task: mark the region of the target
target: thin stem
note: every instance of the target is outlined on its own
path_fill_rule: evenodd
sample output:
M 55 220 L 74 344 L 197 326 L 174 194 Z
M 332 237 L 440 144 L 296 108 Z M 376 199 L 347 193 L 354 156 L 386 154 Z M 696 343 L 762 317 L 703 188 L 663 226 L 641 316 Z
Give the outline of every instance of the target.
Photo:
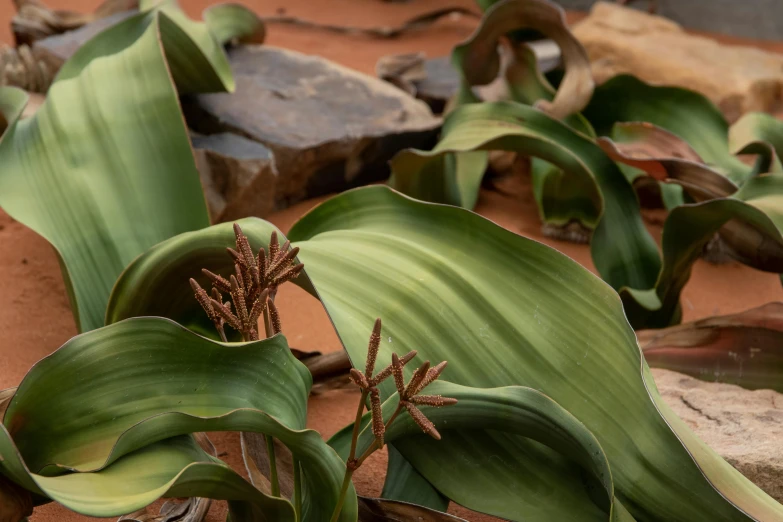
M 276 461 L 274 443 L 274 439 L 270 436 L 264 435 L 269 460 L 270 470 L 271 494 L 275 497 L 280 497 L 280 489 L 278 476 L 276 466 Z
M 301 519 L 302 507 L 301 474 L 300 463 L 298 459 L 294 457 L 293 459 L 294 479 L 294 500 L 295 516 L 296 522 L 300 522 Z
M 350 484 L 353 472 L 353 470 L 347 467 L 337 504 L 330 520 L 330 522 L 337 522 L 341 513 L 346 494 Z
M 338 498 L 338 502 L 332 515 L 331 522 L 335 522 L 338 520 L 351 479 L 353 472 L 353 462 L 355 458 L 356 450 L 361 424 L 362 415 L 364 411 L 368 394 L 367 390 L 362 390 L 353 428 L 352 437 L 349 456 L 346 462 L 346 470 L 340 494 Z
M 352 461 L 355 457 L 356 450 L 361 424 L 362 415 L 365 409 L 368 392 L 364 390 L 362 391 L 353 428 L 352 437 L 348 462 Z

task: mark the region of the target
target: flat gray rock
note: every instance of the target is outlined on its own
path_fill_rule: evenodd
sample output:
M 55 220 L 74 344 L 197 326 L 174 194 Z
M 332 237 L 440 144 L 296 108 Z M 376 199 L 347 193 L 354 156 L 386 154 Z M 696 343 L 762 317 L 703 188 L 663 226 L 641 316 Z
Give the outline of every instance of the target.
M 263 145 L 238 135 L 229 133 L 221 133 L 207 136 L 193 135 L 192 140 L 195 157 L 207 203 L 211 221 L 215 223 L 233 220 L 249 216 L 264 217 L 274 211 L 276 206 L 277 175 L 271 150 Z
M 778 501 L 783 503 L 783 395 L 771 390 L 750 391 L 734 385 L 706 382 L 668 370 L 652 369 L 656 384 L 664 400 L 679 417 L 683 419 L 698 436 L 739 471 L 763 490 Z
M 55 74 L 60 68 L 83 44 L 102 31 L 136 14 L 138 11 L 125 11 L 96 20 L 77 29 L 43 39 L 35 42 L 32 47 L 33 55 L 46 64 L 51 74 Z
M 260 143 L 272 150 L 279 175 L 277 189 L 277 201 L 282 206 L 305 198 L 341 190 L 388 177 L 388 159 L 405 147 L 426 147 L 433 142 L 441 120 L 433 116 L 427 105 L 379 79 L 362 74 L 322 58 L 268 46 L 244 46 L 228 51 L 237 86 L 235 93 L 204 94 L 184 99 L 183 104 L 189 125 L 199 133 L 233 132 Z

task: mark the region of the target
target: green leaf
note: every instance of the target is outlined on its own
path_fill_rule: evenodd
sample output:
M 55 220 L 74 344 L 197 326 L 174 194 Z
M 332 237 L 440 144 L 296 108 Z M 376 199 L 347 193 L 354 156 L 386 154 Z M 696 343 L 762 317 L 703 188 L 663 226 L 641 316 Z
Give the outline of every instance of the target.
M 147 315 L 167 317 L 200 334 L 217 339 L 214 326 L 195 299 L 188 281 L 191 277 L 196 279 L 203 288 L 210 288 L 210 280 L 201 273 L 203 267 L 216 273 L 225 274 L 234 270 L 233 260 L 226 254 L 225 246 L 234 244 L 235 237 L 232 223 L 224 223 L 204 229 L 179 235 L 153 247 L 129 266 L 118 278 L 108 302 L 106 314 L 106 324 L 110 324 L 129 318 Z M 283 237 L 276 227 L 258 218 L 246 218 L 237 221 L 255 250 L 268 245 L 272 231 Z M 233 330 L 228 328 L 225 333 L 232 334 Z
M 692 521 L 778 519 L 783 509 L 703 444 L 663 403 L 649 374 L 615 292 L 576 263 L 548 247 L 516 235 L 464 210 L 412 201 L 379 186 L 347 192 L 319 206 L 295 225 L 288 236 L 301 250 L 299 256 L 354 363 L 364 359 L 368 332 L 375 317 L 383 317 L 384 329 L 378 366 L 388 363 L 391 351 L 419 350 L 418 360 L 450 361 L 444 378 L 466 386 L 493 387 L 521 384 L 542 391 L 575 416 L 596 438 L 607 455 L 618 497 L 635 518 Z M 485 490 L 490 496 L 512 476 L 518 480 L 517 498 L 526 500 L 529 510 L 542 503 L 539 477 L 546 476 L 557 462 L 521 438 L 481 432 L 485 437 L 474 439 L 471 432 L 459 441 L 438 443 L 442 455 L 433 455 L 431 465 L 443 465 L 442 454 L 467 459 L 474 471 L 495 461 L 517 471 L 498 476 Z M 420 461 L 415 467 L 441 492 L 444 488 Z M 510 518 L 521 521 L 527 513 L 523 509 Z M 496 494 L 495 501 L 504 503 L 506 495 Z M 521 460 L 533 451 L 536 459 Z M 473 487 L 472 476 L 461 477 Z M 490 458 L 502 450 L 502 459 Z
M 729 144 L 731 151 L 735 154 L 760 154 L 760 161 L 755 170 L 759 173 L 771 172 L 776 173 L 783 173 L 783 165 L 780 158 L 783 154 L 783 122 L 773 116 L 762 113 L 748 113 L 735 122 L 729 130 Z
M 153 245 L 182 232 L 202 228 L 209 224 L 205 202 L 176 93 L 233 89 L 233 78 L 224 53 L 205 25 L 188 20 L 174 5 L 135 15 L 103 32 L 79 49 L 63 67 L 36 115 L 26 120 L 17 120 L 27 100 L 22 92 L 12 88 L 0 88 L 0 109 L 9 125 L 0 142 L 0 204 L 5 211 L 46 238 L 58 251 L 79 331 L 88 331 L 102 325 L 108 295 L 118 275 L 129 262 Z
M 244 6 L 237 4 L 219 4 L 211 6 L 204 11 L 202 16 L 210 32 L 219 43 L 224 44 L 236 39 L 243 42 L 260 44 L 264 42 L 266 30 L 262 20 L 251 10 Z
M 695 160 L 688 146 L 677 137 L 651 124 L 617 124 L 615 135 L 622 141 L 616 142 L 600 137 L 599 144 L 611 158 L 642 170 L 658 180 L 676 182 L 698 203 L 694 205 L 680 205 L 671 211 L 665 223 L 662 237 L 663 265 L 655 286 L 649 289 L 635 288 L 621 288 L 628 318 L 634 326 L 663 327 L 679 321 L 681 315 L 679 297 L 690 276 L 692 265 L 701 254 L 704 247 L 718 232 L 732 257 L 755 268 L 776 273 L 783 271 L 783 175 L 771 174 L 749 178 L 738 191 L 734 183 L 713 169 Z
M 783 303 L 775 302 L 736 314 L 712 317 L 660 330 L 644 330 L 636 333 L 647 363 L 652 367 L 664 368 L 687 374 L 703 380 L 734 384 L 750 389 L 773 389 L 783 393 L 783 383 L 780 377 L 783 372 Z
M 562 123 L 531 107 L 511 102 L 499 102 L 467 105 L 454 110 L 447 119 L 450 131 L 431 152 L 408 150 L 396 155 L 391 164 L 393 173 L 404 173 L 408 176 L 426 176 L 430 163 L 447 154 L 477 150 L 509 150 L 543 159 L 569 174 L 570 178 L 581 177 L 584 181 L 581 186 L 593 186 L 601 191 L 582 198 L 598 202 L 603 211 L 592 238 L 591 249 L 595 265 L 602 277 L 614 287 L 649 288 L 653 285 L 660 267 L 660 259 L 656 244 L 645 228 L 641 218 L 639 205 L 632 188 L 620 170 L 592 140 Z M 585 201 L 584 209 L 594 208 Z M 589 211 L 585 211 L 585 220 L 590 218 Z
M 618 75 L 596 88 L 588 106 L 582 112 L 593 126 L 599 136 L 609 136 L 616 122 L 648 122 L 669 131 L 687 142 L 708 165 L 718 169 L 734 183 L 739 183 L 748 177 L 751 169 L 734 156 L 729 149 L 729 126 L 719 109 L 705 97 L 697 92 L 682 88 L 650 85 L 630 75 Z
M 388 462 L 386 478 L 381 497 L 387 499 L 396 500 L 427 507 L 439 511 L 446 511 L 449 504 L 449 499 L 436 490 L 399 452 L 393 445 L 388 445 Z
M 575 262 L 542 244 L 513 234 L 466 210 L 412 201 L 384 187 L 369 187 L 344 193 L 317 207 L 295 225 L 288 236 L 300 249 L 299 257 L 351 358 L 361 370 L 368 334 L 376 317 L 383 317 L 384 327 L 378 366 L 388 364 L 392 351 L 419 350 L 418 360 L 450 361 L 444 378 L 462 385 L 481 388 L 523 385 L 543 392 L 576 417 L 597 439 L 608 459 L 616 494 L 634 518 L 685 521 L 774 520 L 783 515 L 783 509 L 697 439 L 660 399 L 615 291 Z M 433 442 L 431 460 L 414 462 L 416 469 L 441 492 L 455 483 L 457 475 L 439 480 L 430 468 L 462 458 L 470 471 L 458 476 L 465 489 L 450 491 L 469 507 L 491 510 L 492 500 L 502 509 L 509 497 L 504 492 L 512 483 L 520 510 L 508 519 L 521 520 L 550 502 L 555 504 L 584 493 L 583 481 L 562 480 L 574 476 L 574 462 L 529 438 L 479 429 L 462 432 L 451 441 Z M 179 264 L 189 257 L 186 244 L 174 238 L 155 248 L 159 267 L 146 262 L 147 253 L 133 263 L 147 266 L 144 271 L 127 270 L 139 282 L 148 274 L 169 270 L 168 258 Z M 146 289 L 144 293 L 172 303 L 181 298 L 170 295 L 175 291 L 190 294 L 190 289 L 162 282 L 158 290 Z M 213 253 L 223 252 L 234 238 L 214 236 Z M 492 466 L 486 484 L 474 481 L 473 472 Z M 135 285 L 117 283 L 128 290 L 122 298 L 133 302 Z M 255 249 L 265 240 L 259 235 L 249 239 Z M 385 382 L 384 396 L 392 394 Z M 481 496 L 471 493 L 480 486 Z
M 207 496 L 215 481 L 234 473 L 221 463 L 193 479 L 179 477 L 195 459 L 192 452 L 169 465 L 159 454 L 170 438 L 205 431 L 248 431 L 268 434 L 284 443 L 301 462 L 304 470 L 304 520 L 319 521 L 332 514 L 346 467 L 315 431 L 305 429 L 307 399 L 312 381 L 308 370 L 293 357 L 283 336 L 245 344 L 218 344 L 195 334 L 173 322 L 159 318 L 135 318 L 76 337 L 32 368 L 12 398 L 3 420 L 5 438 L 0 435 L 0 471 L 32 492 L 42 493 L 76 511 L 94 516 L 112 516 L 134 511 L 165 494 Z M 170 493 L 175 481 L 205 481 L 204 488 L 185 493 Z M 341 521 L 356 520 L 356 497 L 351 491 Z M 247 491 L 230 480 L 215 498 Z M 136 494 L 123 494 L 122 484 L 128 482 L 140 488 Z M 255 503 L 274 503 L 256 491 L 257 499 L 237 498 Z M 285 506 L 273 508 L 293 517 L 293 507 L 285 500 Z
M 402 413 L 386 432 L 385 440 L 396 445 L 425 476 L 442 487 L 445 494 L 456 501 L 496 515 L 517 520 L 523 511 L 533 520 L 633 520 L 615 498 L 612 474 L 605 454 L 596 438 L 574 417 L 547 396 L 533 389 L 518 386 L 489 389 L 477 389 L 439 381 L 427 387 L 426 394 L 455 398 L 460 402 L 445 408 L 420 408 L 436 426 L 443 437 L 441 441 L 435 441 L 426 436 L 408 414 Z M 560 502 L 542 502 L 531 511 L 530 499 L 522 499 L 513 493 L 519 479 L 519 468 L 509 468 L 507 459 L 498 467 L 492 461 L 476 467 L 471 460 L 450 458 L 449 449 L 451 442 L 474 443 L 472 431 L 486 431 L 514 435 L 535 441 L 563 456 L 563 461 L 571 463 L 564 475 L 535 477 L 544 490 L 552 488 L 558 491 Z M 329 442 L 346 458 L 350 444 L 351 431 L 345 429 Z M 359 438 L 357 453 L 362 454 L 375 441 L 371 429 L 364 428 Z M 398 397 L 395 393 L 383 406 L 384 417 L 387 421 L 397 407 Z M 471 488 L 465 488 L 462 482 L 467 475 L 471 475 Z M 493 448 L 496 453 L 504 452 L 504 447 Z M 554 484 L 546 484 L 545 478 L 553 478 Z M 504 471 L 509 475 L 498 480 Z M 567 482 L 571 487 L 561 488 Z M 435 456 L 440 459 L 436 465 Z
M 531 104 L 535 102 L 548 113 L 560 118 L 568 116 L 567 121 L 583 132 L 592 133 L 589 124 L 578 115 L 570 116 L 588 103 L 593 85 L 588 59 L 582 47 L 568 30 L 562 9 L 555 4 L 544 0 L 530 0 L 525 2 L 506 0 L 494 4 L 485 14 L 477 31 L 466 41 L 454 48 L 451 60 L 462 76 L 462 83 L 458 99 L 460 104 L 478 102 L 470 89 L 476 85 L 484 85 L 494 81 L 500 71 L 500 57 L 497 50 L 500 38 L 512 29 L 529 28 L 539 30 L 556 41 L 560 47 L 569 71 L 557 93 L 538 72 L 535 57 L 530 49 L 523 45 L 514 48 L 515 62 L 507 69 L 507 79 L 512 96 L 519 101 Z M 394 168 L 388 184 L 397 190 L 422 200 L 451 204 L 471 209 L 475 206 L 481 182 L 488 164 L 487 152 L 456 152 L 446 154 L 423 167 L 420 172 Z M 587 206 L 585 221 L 594 224 L 598 213 L 596 191 L 593 182 L 585 184 L 583 177 L 575 176 L 562 183 L 562 172 L 555 170 L 547 183 L 542 180 L 537 186 L 546 187 L 536 191 L 537 200 L 549 202 L 555 193 L 564 192 L 563 199 L 578 200 L 577 209 Z M 540 208 L 549 222 L 568 222 L 571 218 L 570 212 L 562 213 L 563 208 L 553 209 L 546 205 Z M 446 141 L 450 133 L 458 125 L 452 117 L 444 123 L 441 139 Z M 547 164 L 539 172 L 549 174 L 550 168 Z M 578 209 L 573 218 L 580 218 Z

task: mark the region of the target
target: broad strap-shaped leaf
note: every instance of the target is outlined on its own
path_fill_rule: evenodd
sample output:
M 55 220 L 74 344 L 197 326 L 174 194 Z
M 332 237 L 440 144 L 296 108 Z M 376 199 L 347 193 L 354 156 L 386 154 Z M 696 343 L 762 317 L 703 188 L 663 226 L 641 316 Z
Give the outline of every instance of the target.
M 652 367 L 664 368 L 687 374 L 702 380 L 736 384 L 749 389 L 772 389 L 783 392 L 783 350 L 783 303 L 774 302 L 741 313 L 712 317 L 660 330 L 644 330 L 636 333 L 647 363 Z
M 387 473 L 381 497 L 385 499 L 391 499 L 428 507 L 438 511 L 446 511 L 449 504 L 449 499 L 436 490 L 399 452 L 393 445 L 387 446 L 388 458 Z
M 299 257 L 354 363 L 365 359 L 367 334 L 376 317 L 383 317 L 384 327 L 378 366 L 389 363 L 391 351 L 419 350 L 419 360 L 450 361 L 444 378 L 463 385 L 482 388 L 521 385 L 542 391 L 579 420 L 597 438 L 610 464 L 616 494 L 634 518 L 682 521 L 777 520 L 783 509 L 703 444 L 661 401 L 615 292 L 581 266 L 549 247 L 513 234 L 466 210 L 410 200 L 384 187 L 368 187 L 344 193 L 319 206 L 295 225 L 288 236 L 300 250 Z M 542 508 L 542 491 L 551 503 L 560 504 L 584 491 L 583 482 L 562 479 L 573 475 L 573 462 L 527 438 L 481 429 L 463 432 L 433 445 L 432 461 L 419 460 L 414 466 L 441 493 L 458 481 L 465 487 L 465 506 L 493 513 L 492 501 L 502 510 L 509 497 L 506 488 L 513 488 L 517 511 L 506 519 L 521 520 Z M 186 245 L 173 239 L 156 248 L 159 267 L 145 263 L 145 254 L 134 263 L 147 265 L 144 271 L 127 270 L 140 282 L 148 274 L 169 270 L 169 258 L 180 264 L 188 257 Z M 463 458 L 469 473 L 443 478 L 443 484 L 426 471 L 445 462 Z M 164 283 L 157 291 L 144 291 L 168 301 L 178 300 L 171 293 L 191 294 L 189 288 Z M 234 240 L 228 235 L 211 246 L 216 255 Z M 134 284 L 116 286 L 127 289 L 118 299 L 135 301 Z M 474 481 L 476 470 L 492 466 L 484 481 Z M 257 249 L 267 238 L 251 239 L 251 245 Z
M 128 266 L 118 279 L 110 296 L 106 313 L 106 324 L 111 324 L 128 318 L 148 315 L 170 318 L 191 330 L 206 336 L 217 339 L 214 326 L 195 299 L 188 281 L 191 277 L 196 279 L 202 287 L 209 288 L 212 282 L 200 271 L 205 268 L 224 276 L 234 270 L 233 261 L 226 253 L 225 246 L 234 244 L 235 237 L 232 223 L 223 223 L 205 229 L 181 234 L 153 247 Z M 255 218 L 247 218 L 237 221 L 256 252 L 258 248 L 267 246 L 273 231 L 282 236 L 277 228 L 265 221 Z M 227 334 L 233 332 L 227 328 Z
M 663 265 L 655 287 L 650 289 L 626 288 L 621 290 L 629 319 L 633 325 L 649 327 L 664 327 L 680 320 L 679 295 L 690 276 L 692 263 L 700 256 L 704 246 L 719 232 L 729 254 L 740 262 L 758 269 L 778 273 L 783 272 L 783 179 L 779 172 L 748 178 L 741 189 L 713 168 L 700 162 L 679 138 L 653 125 L 644 123 L 615 124 L 614 137 L 617 141 L 601 138 L 597 142 L 611 158 L 641 170 L 657 180 L 679 184 L 698 205 L 679 205 L 670 212 L 663 230 Z
M 750 175 L 751 169 L 735 157 L 729 150 L 729 126 L 719 109 L 703 95 L 685 88 L 650 85 L 630 75 L 618 75 L 596 88 L 588 106 L 582 112 L 593 126 L 599 136 L 610 136 L 614 125 L 619 122 L 647 122 L 662 128 L 685 140 L 708 165 L 719 170 L 737 185 L 742 182 Z
M 192 452 L 169 467 L 153 465 L 162 443 L 174 437 L 205 431 L 248 431 L 269 434 L 284 443 L 301 462 L 304 472 L 304 520 L 320 521 L 332 513 L 346 467 L 315 431 L 304 429 L 311 378 L 306 368 L 293 357 L 282 335 L 254 343 L 226 344 L 212 342 L 165 318 L 134 318 L 74 338 L 57 351 L 34 366 L 19 386 L 5 413 L 0 448 L 2 473 L 30 490 L 66 504 L 68 508 L 95 516 L 121 515 L 142 507 L 169 491 L 193 462 L 214 462 L 205 454 L 194 460 Z M 174 496 L 210 496 L 211 482 L 235 473 L 220 462 L 221 471 L 212 469 L 192 480 L 206 481 L 205 487 Z M 290 513 L 285 520 L 293 520 L 293 508 L 287 500 L 270 500 L 248 484 L 259 498 L 236 498 L 254 504 L 273 503 L 275 511 L 264 514 L 277 521 L 273 513 Z M 227 498 L 233 488 L 238 496 L 248 489 L 230 485 L 244 480 L 236 476 L 213 498 Z M 356 520 L 356 496 L 350 491 L 342 521 Z M 137 485 L 139 492 L 124 498 L 121 487 L 123 480 Z
M 233 90 L 233 78 L 223 50 L 204 24 L 189 21 L 175 6 L 167 6 L 134 16 L 108 29 L 83 46 L 62 68 L 44 103 L 33 117 L 19 122 L 18 118 L 27 98 L 20 91 L 10 88 L 0 89 L 0 108 L 9 125 L 0 141 L 0 204 L 5 211 L 46 238 L 58 251 L 79 331 L 86 331 L 101 326 L 109 293 L 119 273 L 134 258 L 158 242 L 183 232 L 209 225 L 204 199 L 176 91 Z
M 463 459 L 450 458 L 441 445 L 448 446 L 450 440 L 469 439 L 474 431 L 483 430 L 523 437 L 542 444 L 572 463 L 567 472 L 570 476 L 557 476 L 557 480 L 575 485 L 583 481 L 583 487 L 576 486 L 566 497 L 560 497 L 561 502 L 544 502 L 527 516 L 535 520 L 634 520 L 615 497 L 612 473 L 605 454 L 596 438 L 572 415 L 544 394 L 530 388 L 516 386 L 488 389 L 476 389 L 438 380 L 427 388 L 427 394 L 447 396 L 458 400 L 458 404 L 444 408 L 422 407 L 422 411 L 436 426 L 443 437 L 441 441 L 434 441 L 425 436 L 410 416 L 403 412 L 383 436 L 387 442 L 392 443 L 428 477 L 443 488 L 445 494 L 457 502 L 469 505 L 483 505 L 482 511 L 491 511 L 496 515 L 516 519 L 520 509 L 529 509 L 529 499 L 519 499 L 513 493 L 516 477 L 510 477 L 505 485 L 493 478 L 500 470 L 490 462 L 476 469 Z M 347 458 L 351 437 L 352 426 L 348 426 L 329 441 L 343 458 Z M 357 453 L 362 454 L 374 441 L 372 430 L 365 426 L 359 437 Z M 384 419 L 390 418 L 399 403 L 395 393 L 383 405 Z M 505 488 L 504 495 L 488 495 L 484 485 Z M 465 488 L 458 481 L 472 473 L 471 488 Z M 497 447 L 495 452 L 504 452 L 509 448 Z M 370 424 L 367 413 L 362 424 Z M 443 459 L 436 465 L 433 456 Z
M 530 169 L 534 195 L 542 222 L 559 226 L 565 225 L 572 221 L 576 221 L 589 228 L 595 228 L 600 216 L 601 201 L 597 194 L 597 188 L 593 180 L 567 172 L 539 158 L 531 158 L 531 165 Z M 506 71 L 506 79 L 511 96 L 514 101 L 534 106 L 540 100 L 552 100 L 557 92 L 539 71 L 536 57 L 528 46 L 514 46 L 513 51 L 514 59 Z M 590 124 L 580 113 L 573 113 L 562 120 L 575 130 L 594 139 L 595 133 Z
M 722 234 L 734 231 L 737 235 L 730 241 L 743 245 L 742 250 L 733 250 L 731 255 L 747 264 L 776 273 L 783 272 L 783 179 L 777 176 L 768 175 L 750 179 L 735 196 L 711 200 L 695 204 L 683 205 L 674 209 L 665 222 L 662 240 L 663 264 L 657 283 L 650 290 L 622 289 L 621 293 L 629 321 L 633 324 L 654 328 L 666 327 L 680 320 L 679 295 L 690 277 L 693 263 L 701 256 L 703 247 L 720 230 Z M 753 257 L 743 257 L 743 252 L 752 253 Z M 741 223 L 741 227 L 733 228 L 734 223 Z
M 571 413 L 595 435 L 608 458 L 617 491 L 627 509 L 638 519 L 691 520 L 776 520 L 783 509 L 697 439 L 660 400 L 615 292 L 572 260 L 543 245 L 515 235 L 471 213 L 455 208 L 415 202 L 378 186 L 348 192 L 324 203 L 298 222 L 288 236 L 301 250 L 299 256 L 354 362 L 363 360 L 368 326 L 376 316 L 384 319 L 383 342 L 377 365 L 387 364 L 391 351 L 419 350 L 419 360 L 450 361 L 445 378 L 463 385 L 480 387 L 525 385 L 542 391 Z M 534 450 L 529 443 L 514 437 L 494 438 L 493 432 L 485 432 L 484 445 L 444 444 L 441 449 L 483 466 L 503 447 L 506 470 L 513 469 L 519 457 Z M 511 477 L 542 476 L 554 460 L 541 457 L 538 466 L 496 477 L 495 485 Z M 539 504 L 530 481 L 519 485 L 518 495 Z M 429 481 L 443 493 L 443 485 L 424 473 Z M 524 519 L 524 511 L 519 511 L 514 519 Z
M 445 155 L 453 153 L 477 150 L 509 150 L 540 158 L 554 165 L 572 177 L 580 177 L 586 181 L 580 186 L 591 185 L 597 189 L 596 193 L 585 195 L 585 219 L 590 219 L 592 206 L 587 201 L 597 201 L 603 211 L 592 238 L 591 249 L 595 265 L 602 277 L 614 287 L 648 288 L 653 285 L 660 266 L 660 258 L 654 241 L 647 231 L 642 221 L 638 202 L 631 186 L 620 170 L 593 141 L 564 124 L 529 106 L 511 102 L 499 102 L 467 105 L 459 108 L 449 115 L 447 125 L 453 127 L 443 140 L 430 152 L 410 150 L 401 152 L 391 162 L 393 173 L 404 173 L 408 176 L 425 176 L 430 163 Z

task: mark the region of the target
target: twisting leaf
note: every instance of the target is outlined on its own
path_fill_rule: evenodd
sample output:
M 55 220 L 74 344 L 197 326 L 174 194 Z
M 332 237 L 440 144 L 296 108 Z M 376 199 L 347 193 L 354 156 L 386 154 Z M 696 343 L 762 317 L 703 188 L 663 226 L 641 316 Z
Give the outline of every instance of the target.
M 737 185 L 723 175 L 707 166 L 696 152 L 682 139 L 666 130 L 646 122 L 640 123 L 616 123 L 613 129 L 611 140 L 605 137 L 598 138 L 597 142 L 607 155 L 614 160 L 638 169 L 640 175 L 645 173 L 657 180 L 663 182 L 672 179 L 682 186 L 694 200 L 699 201 L 729 196 L 737 191 Z
M 599 136 L 610 136 L 614 125 L 619 122 L 647 122 L 670 132 L 687 142 L 698 155 L 711 167 L 718 170 L 736 184 L 743 182 L 750 175 L 751 169 L 736 158 L 729 150 L 729 126 L 719 109 L 703 95 L 683 88 L 650 85 L 630 75 L 619 75 L 597 87 L 589 104 L 584 111 L 584 115 L 591 123 Z
M 210 32 L 219 43 L 225 44 L 237 39 L 244 43 L 262 44 L 266 35 L 264 23 L 253 11 L 244 6 L 237 4 L 218 4 L 208 8 L 203 12 L 202 16 Z
M 232 508 L 232 520 L 294 520 L 294 509 L 287 500 L 265 496 L 221 462 L 205 453 L 188 434 L 207 431 L 248 431 L 268 434 L 284 443 L 300 461 L 304 470 L 304 521 L 319 522 L 333 511 L 346 467 L 315 431 L 304 429 L 311 377 L 305 367 L 296 361 L 282 336 L 252 343 L 228 345 L 212 342 L 162 318 L 136 318 L 78 336 L 33 367 L 20 385 L 5 414 L 0 439 L 0 472 L 29 490 L 56 500 L 74 511 L 94 516 L 114 516 L 135 511 L 162 496 L 197 496 L 242 501 Z M 355 494 L 350 490 L 342 522 L 356 519 Z
M 36 115 L 23 121 L 17 119 L 27 100 L 22 92 L 9 88 L 0 89 L 0 109 L 9 125 L 0 142 L 0 204 L 9 214 L 46 238 L 58 250 L 79 330 L 86 331 L 102 325 L 107 298 L 119 273 L 131 260 L 154 244 L 180 233 L 209 225 L 201 186 L 177 98 L 177 91 L 232 90 L 233 81 L 226 57 L 205 25 L 188 20 L 176 7 L 168 6 L 130 17 L 90 40 L 65 64 Z
M 409 365 L 408 374 L 425 359 L 450 361 L 443 378 L 463 385 L 483 388 L 522 385 L 542 391 L 568 411 L 594 435 L 606 455 L 617 495 L 634 518 L 693 522 L 775 520 L 783 516 L 783 508 L 703 444 L 661 400 L 615 291 L 576 263 L 546 246 L 513 234 L 466 210 L 412 201 L 384 187 L 369 187 L 344 193 L 319 206 L 295 225 L 288 236 L 301 249 L 299 255 L 351 358 L 357 362 L 366 356 L 367 330 L 377 317 L 383 317 L 383 336 L 376 366 L 388 365 L 392 352 L 420 351 Z M 517 520 L 528 519 L 541 510 L 568 511 L 570 498 L 600 518 L 605 515 L 585 492 L 583 479 L 576 480 L 572 461 L 530 439 L 477 427 L 430 444 L 414 463 L 410 448 L 396 447 L 436 489 L 471 508 Z M 126 273 L 143 282 L 146 273 L 169 270 L 168 258 L 179 264 L 189 257 L 186 243 L 175 238 L 156 248 L 152 265 L 145 254 L 133 263 L 146 267 L 142 273 L 131 266 Z M 164 283 L 155 293 L 174 303 L 173 292 L 190 293 L 188 285 L 175 288 Z M 220 252 L 231 242 L 207 230 L 202 233 L 214 239 L 211 251 Z M 123 300 L 134 300 L 134 285 L 119 281 Z M 437 471 L 445 462 L 455 466 L 448 475 Z M 541 502 L 543 491 L 558 501 Z M 196 232 L 191 239 L 206 251 Z M 386 382 L 383 397 L 392 394 Z M 578 516 L 543 519 L 582 519 Z M 617 412 L 622 412 L 623 422 L 617 422 Z
M 776 173 L 783 173 L 783 165 L 780 158 L 783 154 L 783 122 L 771 115 L 760 113 L 750 113 L 745 115 L 732 125 L 729 131 L 729 145 L 733 154 L 760 154 L 760 160 L 755 169 L 757 173 L 771 172 Z
M 540 31 L 554 40 L 560 47 L 567 70 L 566 76 L 557 93 L 538 74 L 535 57 L 529 48 L 523 47 L 514 50 L 517 61 L 509 66 L 507 72 L 512 91 L 520 84 L 519 89 L 531 98 L 528 103 L 537 102 L 539 107 L 556 118 L 565 118 L 585 106 L 589 100 L 593 86 L 588 59 L 584 50 L 567 28 L 563 12 L 557 5 L 547 0 L 504 0 L 494 5 L 486 12 L 478 29 L 469 39 L 455 48 L 452 54 L 452 61 L 463 77 L 458 103 L 467 103 L 477 101 L 470 88 L 494 81 L 500 72 L 500 58 L 497 48 L 501 37 L 512 29 L 531 28 Z M 389 184 L 404 193 L 423 200 L 447 203 L 468 208 L 475 206 L 481 181 L 488 164 L 487 152 L 462 151 L 447 154 L 437 158 L 417 172 L 411 172 L 401 169 L 393 169 Z M 586 200 L 595 196 L 593 185 L 581 192 L 580 177 L 576 176 L 570 180 L 578 185 L 570 194 L 586 193 Z M 444 124 L 441 138 L 445 141 L 454 128 L 453 119 L 449 119 Z M 589 204 L 590 222 L 595 221 L 595 205 Z M 549 190 L 555 190 L 556 181 L 549 184 Z
M 642 221 L 638 202 L 631 186 L 617 167 L 592 140 L 562 123 L 531 107 L 511 102 L 468 104 L 457 109 L 448 116 L 446 124 L 452 128 L 442 141 L 430 152 L 410 150 L 401 152 L 391 161 L 392 170 L 396 175 L 414 178 L 426 176 L 430 165 L 441 157 L 456 152 L 479 150 L 509 150 L 541 158 L 568 173 L 572 177 L 580 177 L 601 191 L 584 197 L 591 199 L 596 198 L 597 205 L 585 204 L 585 210 L 604 207 L 592 238 L 591 249 L 595 265 L 602 277 L 614 287 L 649 288 L 654 284 L 660 265 L 660 258 L 654 241 L 647 231 Z
M 485 85 L 495 80 L 500 72 L 500 59 L 497 50 L 500 38 L 512 30 L 533 29 L 552 39 L 560 48 L 566 72 L 552 101 L 543 98 L 538 102 L 541 109 L 556 118 L 561 119 L 583 109 L 590 99 L 594 86 L 588 57 L 584 49 L 568 29 L 562 9 L 549 0 L 529 0 L 522 2 L 515 0 L 503 0 L 492 5 L 485 13 L 479 28 L 467 41 L 455 47 L 451 58 L 460 71 L 466 86 Z

